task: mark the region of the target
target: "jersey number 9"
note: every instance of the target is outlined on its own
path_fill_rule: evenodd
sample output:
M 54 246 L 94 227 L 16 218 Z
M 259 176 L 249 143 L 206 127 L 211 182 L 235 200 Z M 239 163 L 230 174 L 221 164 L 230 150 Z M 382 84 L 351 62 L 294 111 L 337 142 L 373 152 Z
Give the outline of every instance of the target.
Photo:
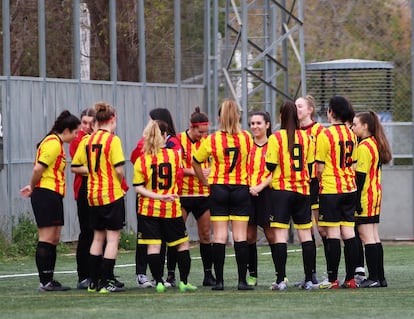
M 151 186 L 153 190 L 159 189 L 162 190 L 166 190 L 171 188 L 172 184 L 172 167 L 170 163 L 160 163 L 159 165 L 155 164 L 151 164 L 152 174 L 152 181 Z

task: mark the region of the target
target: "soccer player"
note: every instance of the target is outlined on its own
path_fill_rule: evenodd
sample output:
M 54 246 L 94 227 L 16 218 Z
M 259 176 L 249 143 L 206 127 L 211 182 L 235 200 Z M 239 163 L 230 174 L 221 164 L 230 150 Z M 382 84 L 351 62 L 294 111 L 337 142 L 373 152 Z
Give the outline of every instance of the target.
M 184 221 L 186 221 L 189 213 L 193 213 L 197 223 L 200 246 L 200 255 L 202 260 L 204 272 L 203 286 L 215 286 L 215 279 L 212 273 L 212 248 L 211 241 L 210 212 L 208 202 L 209 188 L 203 185 L 197 177 L 191 164 L 193 153 L 198 149 L 208 133 L 209 125 L 207 114 L 200 111 L 200 107 L 198 105 L 190 117 L 190 127 L 185 131 L 180 133 L 177 137 L 181 144 L 183 149 L 183 161 L 184 173 L 183 182 L 180 199 Z M 210 170 L 208 159 L 202 163 L 202 167 L 204 176 L 209 176 Z
M 305 130 L 308 135 L 316 146 L 316 141 L 320 133 L 323 131 L 324 127 L 314 119 L 316 114 L 316 107 L 314 98 L 310 94 L 297 99 L 295 103 L 297 110 L 298 118 L 300 122 L 301 129 Z M 311 172 L 311 182 L 310 186 L 311 198 L 311 205 L 313 216 L 312 220 L 316 223 L 318 231 L 323 243 L 325 255 L 326 258 L 326 230 L 317 224 L 319 211 L 319 200 L 318 196 L 319 192 L 319 182 L 316 173 L 316 161 L 313 165 Z M 315 271 L 312 277 L 313 284 L 318 284 L 318 281 L 316 273 L 316 264 L 312 267 Z M 312 226 L 312 237 L 314 245 L 315 255 L 316 253 L 316 248 L 315 237 L 313 232 L 314 228 Z M 294 284 L 300 286 L 304 284 L 304 281 Z
M 271 209 L 271 190 L 269 186 L 271 179 L 271 173 L 266 167 L 265 160 L 268 144 L 268 138 L 271 134 L 271 120 L 268 112 L 258 111 L 251 115 L 249 124 L 253 137 L 254 142 L 248 158 L 249 191 L 251 196 L 252 210 L 250 217 L 248 226 L 247 239 L 249 250 L 248 268 L 249 276 L 247 279 L 247 283 L 252 286 L 256 286 L 258 273 L 257 260 L 257 227 L 261 226 L 269 243 L 271 242 L 273 233 L 269 226 L 270 222 L 269 220 Z
M 338 277 L 338 271 L 341 255 L 341 247 L 340 240 L 344 240 L 344 251 L 346 274 L 342 288 L 358 288 L 354 278 L 358 252 L 354 229 L 355 217 L 356 184 L 355 177 L 356 150 L 357 144 L 355 135 L 347 124 L 350 120 L 350 115 L 354 114 L 352 106 L 343 96 L 335 96 L 330 99 L 327 115 L 331 126 L 325 129 L 319 136 L 316 142 L 316 156 L 318 177 L 320 182 L 319 205 L 319 226 L 326 226 L 327 240 L 327 261 L 328 279 L 320 284 L 320 288 L 340 288 Z
M 79 174 L 75 174 L 73 186 L 74 190 L 74 195 L 77 205 L 77 210 L 80 232 L 79 232 L 76 256 L 78 279 L 77 289 L 87 289 L 90 281 L 89 268 L 88 262 L 89 258 L 89 251 L 93 238 L 93 230 L 90 224 L 90 217 L 89 206 L 87 200 L 87 176 L 83 176 Z M 92 133 L 93 129 L 92 127 L 95 116 L 95 110 L 92 108 L 82 110 L 80 118 L 81 122 L 80 129 L 76 138 L 70 143 L 69 150 L 70 156 L 73 158 L 78 147 L 83 138 Z
M 280 111 L 281 129 L 269 137 L 268 148 L 266 155 L 266 167 L 273 172 L 271 184 L 273 205 L 270 220 L 270 226 L 273 231 L 273 240 L 270 245 L 276 272 L 276 281 L 271 285 L 272 290 L 282 291 L 287 289 L 286 275 L 287 247 L 288 231 L 290 227 L 290 219 L 292 219 L 302 246 L 302 254 L 305 277 L 304 289 L 309 290 L 313 289 L 312 280 L 315 262 L 315 251 L 311 233 L 312 223 L 312 216 L 310 200 L 310 184 L 311 168 L 314 161 L 314 144 L 305 131 L 300 129 L 295 103 L 287 100 L 281 107 Z
M 360 287 L 364 288 L 387 287 L 387 282 L 385 278 L 384 271 L 383 249 L 378 230 L 382 195 L 381 178 L 381 170 L 382 164 L 386 164 L 390 162 L 392 157 L 390 147 L 381 124 L 377 115 L 373 111 L 357 113 L 353 121 L 352 130 L 360 140 L 357 150 L 356 180 L 357 186 L 356 217 L 356 223 L 360 237 L 364 245 L 365 251 L 365 255 L 369 277 L 360 283 Z
M 194 154 L 192 164 L 197 176 L 204 186 L 210 186 L 210 210 L 213 227 L 213 261 L 216 278 L 216 285 L 211 288 L 215 290 L 224 290 L 224 284 L 223 273 L 225 257 L 225 247 L 228 240 L 228 231 L 229 221 L 231 221 L 236 259 L 238 270 L 238 290 L 250 290 L 254 289 L 246 283 L 248 256 L 247 231 L 249 216 L 250 201 L 247 168 L 247 160 L 253 141 L 250 134 L 240 128 L 240 114 L 237 104 L 232 100 L 225 100 L 219 108 L 219 130 L 209 135 Z M 211 157 L 211 171 L 208 177 L 204 176 L 201 164 Z
M 188 283 L 188 278 L 191 262 L 189 251 L 189 239 L 182 214 L 178 191 L 180 180 L 182 178 L 181 153 L 165 147 L 167 124 L 163 122 L 150 120 L 143 133 L 144 138 L 143 153 L 135 162 L 133 184 L 139 196 L 138 211 L 138 243 L 147 245 L 147 254 L 149 267 L 156 282 L 156 292 L 162 292 L 166 290 L 162 276 L 160 252 L 163 238 L 168 246 L 176 247 L 177 253 L 177 259 L 180 276 L 179 291 L 184 292 L 196 291 L 198 288 Z
M 182 147 L 180 142 L 176 136 L 176 129 L 171 114 L 167 108 L 154 108 L 149 113 L 150 118 L 153 120 L 159 120 L 167 123 L 167 136 L 165 142 L 166 147 L 174 150 L 181 151 Z M 138 244 L 138 239 L 137 237 L 136 254 L 135 258 L 136 260 L 136 273 L 137 277 L 136 280 L 138 288 L 146 288 L 153 287 L 153 283 L 149 281 L 146 275 L 146 271 L 148 263 L 147 256 L 147 246 Z M 175 276 L 176 254 L 174 247 L 168 249 L 167 267 L 169 272 L 167 279 L 163 284 L 167 287 L 176 286 Z M 131 152 L 130 160 L 133 165 L 138 157 L 142 155 L 144 142 L 143 136 L 138 142 L 136 148 Z M 166 253 L 166 245 L 164 241 L 161 246 L 160 256 L 161 260 L 161 272 L 164 273 L 164 268 Z M 137 204 L 138 202 L 138 196 L 137 198 Z
M 94 230 L 94 237 L 90 249 L 89 263 L 91 280 L 88 287 L 88 292 L 110 293 L 122 291 L 123 287 L 117 286 L 113 280 L 113 272 L 117 256 L 120 233 L 125 223 L 125 207 L 124 198 L 125 192 L 121 185 L 124 178 L 124 167 L 125 159 L 120 138 L 114 134 L 116 126 L 116 113 L 114 107 L 104 102 L 97 102 L 95 106 L 97 129 L 88 139 L 85 143 L 85 148 L 78 148 L 72 161 L 71 170 L 75 173 L 88 175 L 87 188 L 87 196 L 92 218 L 91 223 Z
M 66 183 L 65 178 L 66 156 L 62 143 L 69 143 L 77 136 L 80 123 L 79 119 L 68 111 L 63 111 L 56 120 L 51 130 L 42 140 L 38 145 L 35 162 L 31 177 L 30 184 L 20 190 L 21 195 L 25 197 L 30 197 L 32 206 L 38 229 L 38 242 L 36 250 L 36 263 L 40 282 L 38 291 L 64 291 L 71 288 L 62 285 L 58 281 L 54 279 L 54 271 L 56 260 L 56 247 L 60 240 L 61 230 L 64 223 L 63 198 L 65 194 Z

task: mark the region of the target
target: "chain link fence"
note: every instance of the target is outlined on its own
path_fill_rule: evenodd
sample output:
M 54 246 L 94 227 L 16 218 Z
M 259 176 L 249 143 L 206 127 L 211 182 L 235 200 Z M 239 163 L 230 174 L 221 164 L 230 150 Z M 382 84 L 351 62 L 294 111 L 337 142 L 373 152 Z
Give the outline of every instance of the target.
M 326 112 L 326 106 L 331 96 L 336 94 L 346 96 L 354 106 L 356 111 L 373 110 L 379 114 L 393 150 L 394 158 L 393 164 L 412 164 L 412 152 L 411 59 L 411 1 L 403 0 L 395 0 L 383 1 L 379 0 L 341 1 L 307 0 L 304 9 L 304 25 L 307 71 L 307 92 L 313 95 L 318 103 L 319 113 L 323 120 Z

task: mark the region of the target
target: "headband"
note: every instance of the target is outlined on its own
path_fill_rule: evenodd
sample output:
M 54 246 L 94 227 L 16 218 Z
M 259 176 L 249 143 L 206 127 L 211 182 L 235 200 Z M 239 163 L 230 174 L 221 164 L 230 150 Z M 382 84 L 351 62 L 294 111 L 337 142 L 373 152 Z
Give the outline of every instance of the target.
M 203 125 L 209 125 L 209 122 L 194 122 L 196 123 L 191 123 L 190 125 L 191 127 L 195 127 Z

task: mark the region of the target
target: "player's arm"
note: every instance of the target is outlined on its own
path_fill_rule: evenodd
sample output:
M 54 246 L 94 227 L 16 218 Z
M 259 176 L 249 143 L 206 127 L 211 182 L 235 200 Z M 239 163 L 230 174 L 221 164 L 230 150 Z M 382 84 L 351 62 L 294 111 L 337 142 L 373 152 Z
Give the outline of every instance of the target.
M 75 153 L 73 156 L 71 164 L 71 172 L 77 174 L 84 175 L 88 175 L 89 173 L 88 166 L 87 168 L 86 161 L 86 149 L 84 144 L 80 143 L 80 144 L 77 148 Z
M 25 197 L 30 197 L 34 189 L 36 184 L 39 182 L 44 171 L 46 170 L 47 166 L 38 162 L 39 163 L 36 163 L 33 169 L 29 185 L 27 185 L 20 190 L 21 195 Z
M 366 173 L 356 171 L 356 176 L 357 192 L 356 211 L 359 215 L 360 214 L 362 213 L 361 196 L 363 187 L 365 183 L 366 177 Z
M 144 185 L 135 185 L 134 187 L 136 192 L 142 196 L 150 198 L 167 202 L 173 202 L 180 197 L 176 194 L 159 194 L 147 189 Z
M 82 165 L 78 166 L 76 165 L 72 165 L 71 168 L 71 172 L 77 174 L 84 175 L 88 175 L 89 173 L 89 171 L 87 167 Z
M 256 196 L 266 187 L 268 187 L 272 180 L 272 174 L 270 174 L 263 182 L 255 186 L 251 186 L 249 189 L 251 195 Z
M 193 157 L 192 164 L 195 174 L 204 186 L 209 186 L 208 181 L 206 177 L 203 172 L 203 170 L 200 163 Z
M 124 171 L 124 162 L 121 163 L 116 165 L 115 164 L 115 169 L 116 175 L 118 179 L 121 183 L 122 185 L 122 182 L 125 176 Z
M 318 162 L 317 163 L 317 169 L 316 174 L 319 181 L 321 180 L 322 175 L 325 165 L 324 163 Z
M 266 168 L 271 172 L 272 172 L 276 169 L 278 162 L 277 156 L 278 152 L 278 143 L 274 133 L 268 138 L 268 147 L 265 159 L 266 164 Z

